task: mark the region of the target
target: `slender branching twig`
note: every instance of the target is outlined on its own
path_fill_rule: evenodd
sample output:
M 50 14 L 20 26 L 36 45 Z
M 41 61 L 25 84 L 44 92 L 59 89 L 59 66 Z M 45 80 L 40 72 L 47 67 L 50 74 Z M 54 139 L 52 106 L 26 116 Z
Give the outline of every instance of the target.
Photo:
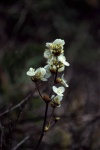
M 55 107 L 53 107 L 52 110 L 49 121 L 48 122 L 50 128 L 51 124 L 51 123 L 54 116 Z
M 37 83 L 35 82 L 36 87 L 40 97 L 41 97 L 42 101 L 43 99 L 43 98 L 41 94 L 40 90 Z
M 40 145 L 45 132 L 45 127 L 47 119 L 47 117 L 48 107 L 49 103 L 46 103 L 45 113 L 43 125 L 41 134 L 38 142 L 36 146 L 35 150 L 39 150 L 38 149 Z
M 54 79 L 52 87 L 56 84 L 56 81 L 58 73 L 58 69 L 56 67 L 56 72 L 54 76 Z M 50 96 L 50 98 L 52 94 L 53 92 L 51 88 Z

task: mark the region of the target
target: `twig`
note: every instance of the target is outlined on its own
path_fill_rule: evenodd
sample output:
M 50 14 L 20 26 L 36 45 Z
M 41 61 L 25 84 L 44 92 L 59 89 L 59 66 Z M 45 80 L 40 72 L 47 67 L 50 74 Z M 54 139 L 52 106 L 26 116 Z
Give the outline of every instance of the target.
M 45 129 L 46 121 L 47 121 L 47 117 L 48 107 L 49 103 L 46 103 L 45 113 L 43 125 L 42 130 L 42 132 L 36 147 L 35 150 L 38 150 L 39 146 L 40 146 L 42 139 L 44 135 L 45 130 L 44 132 Z
M 50 127 L 49 131 L 56 125 L 58 121 L 56 121 L 53 123 L 52 124 Z
M 13 149 L 12 147 L 12 150 L 16 150 L 23 144 L 30 138 L 30 136 L 26 136 L 23 140 L 18 143 Z
M 37 84 L 38 83 L 35 83 L 36 87 L 40 97 L 41 97 L 42 101 L 43 99 L 43 98 L 39 88 Z
M 56 67 L 56 72 L 54 78 L 53 84 L 52 87 L 56 84 L 56 81 L 58 73 L 58 69 Z M 51 87 L 50 97 L 51 97 L 53 90 L 52 92 L 52 88 Z
M 54 118 L 54 115 L 55 107 L 52 108 L 52 114 L 51 112 L 50 118 L 48 124 L 49 122 L 49 127 L 50 127 L 52 119 L 53 116 Z
M 56 81 L 58 73 L 58 69 L 56 67 L 56 72 L 54 82 L 55 85 Z
M 2 113 L 0 114 L 0 118 L 1 117 L 9 113 L 10 112 L 11 112 L 20 107 L 22 107 L 22 105 L 24 105 L 32 96 L 32 94 L 29 94 L 28 96 L 24 98 L 21 102 L 9 109 L 8 109 Z

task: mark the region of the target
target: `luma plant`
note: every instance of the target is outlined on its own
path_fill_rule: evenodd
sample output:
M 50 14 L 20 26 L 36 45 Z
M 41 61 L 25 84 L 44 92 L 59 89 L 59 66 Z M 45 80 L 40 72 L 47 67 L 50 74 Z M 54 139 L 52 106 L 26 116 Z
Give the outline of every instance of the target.
M 56 122 L 60 119 L 59 117 L 55 117 L 54 112 L 54 111 L 56 108 L 61 106 L 61 102 L 63 98 L 65 90 L 65 87 L 68 87 L 68 85 L 65 79 L 64 78 L 64 74 L 65 66 L 69 66 L 69 64 L 66 60 L 65 56 L 64 55 L 64 47 L 65 41 L 61 39 L 56 39 L 56 40 L 50 43 L 46 43 L 46 49 L 44 52 L 44 57 L 46 60 L 46 66 L 38 68 L 38 69 L 31 68 L 27 71 L 27 75 L 31 77 L 31 79 L 34 83 L 35 84 L 39 94 L 42 99 L 45 103 L 45 113 L 43 125 L 42 132 L 39 140 L 36 147 L 36 150 L 39 148 L 41 142 L 45 132 L 47 132 L 52 126 L 52 122 Z M 51 88 L 51 92 L 48 94 L 41 94 L 38 84 L 40 81 L 45 82 L 49 81 L 49 77 L 50 79 L 53 75 L 54 79 L 53 77 L 53 84 Z M 48 107 L 52 107 L 52 110 L 50 118 L 47 118 L 48 108 Z

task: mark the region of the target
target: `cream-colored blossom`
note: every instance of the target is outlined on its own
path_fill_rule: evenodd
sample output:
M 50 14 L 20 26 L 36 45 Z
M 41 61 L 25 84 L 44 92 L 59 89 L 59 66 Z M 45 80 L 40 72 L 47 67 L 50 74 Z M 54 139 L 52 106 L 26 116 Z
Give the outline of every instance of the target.
M 52 71 L 56 72 L 57 68 L 58 61 L 57 61 L 56 57 L 52 56 L 52 58 L 50 59 L 48 59 L 47 63 L 50 69 L 50 71 Z
M 45 78 L 47 79 L 51 76 L 50 67 L 51 66 L 47 65 L 43 68 L 46 70 Z
M 52 47 L 52 43 L 48 42 L 47 41 L 46 46 L 47 48 L 51 48 Z
M 26 74 L 29 76 L 31 76 L 31 77 L 35 75 L 35 69 L 31 68 L 30 67 Z
M 51 100 L 52 98 L 52 104 L 55 106 L 60 107 L 61 105 L 61 100 L 62 102 L 63 97 L 58 95 L 56 96 L 52 95 Z
M 56 39 L 53 43 L 53 44 L 58 45 L 60 45 L 62 48 L 65 43 L 65 41 L 61 39 Z
M 66 61 L 66 57 L 64 55 L 60 55 L 59 57 L 58 55 L 58 60 L 66 66 L 67 66 L 71 65 Z
M 59 71 L 57 72 L 63 72 L 65 70 L 65 66 L 63 66 L 57 70 Z
M 63 96 L 56 95 L 58 96 L 52 95 L 51 98 L 53 100 L 57 100 L 62 101 L 63 97 Z
M 58 39 L 54 40 L 54 41 L 50 43 L 51 42 L 46 43 L 46 46 L 51 52 L 54 56 L 60 56 L 58 55 L 63 54 L 64 50 L 63 51 L 63 47 L 65 43 L 65 41 L 61 39 Z
M 52 73 L 56 73 L 57 69 L 58 68 L 54 65 L 52 65 L 50 66 L 50 70 Z
M 46 81 L 48 80 L 44 77 L 46 73 L 46 70 L 43 68 L 41 67 L 37 69 L 35 73 L 35 77 L 38 79 L 43 80 L 41 81 Z
M 63 87 L 58 87 L 58 88 L 55 86 L 51 87 L 53 88 L 53 90 L 57 95 L 62 96 L 63 96 L 63 94 L 65 90 L 65 88 Z
M 44 58 L 48 59 L 52 58 L 52 54 L 50 50 L 46 49 L 48 50 L 45 50 L 44 54 Z
M 47 64 L 52 65 L 57 65 L 58 62 L 56 57 L 54 56 L 52 56 L 49 60 L 48 58 Z
M 35 71 L 36 70 L 32 68 L 28 69 L 30 70 L 26 72 L 28 73 L 26 73 L 27 75 L 32 77 L 33 80 L 37 79 L 38 80 L 47 81 L 46 77 L 45 79 L 46 69 L 39 67 L 41 68 L 39 68 Z

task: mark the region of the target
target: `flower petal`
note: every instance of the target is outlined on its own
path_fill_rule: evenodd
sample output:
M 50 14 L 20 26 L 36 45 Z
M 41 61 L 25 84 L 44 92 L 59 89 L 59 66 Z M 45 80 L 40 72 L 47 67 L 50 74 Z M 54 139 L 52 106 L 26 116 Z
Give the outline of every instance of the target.
M 60 39 L 56 39 L 53 43 L 54 44 L 58 44 L 63 46 L 65 43 L 65 41 Z
M 53 90 L 57 95 L 57 87 L 55 86 L 51 87 L 53 88 Z
M 65 90 L 66 89 L 62 86 L 63 87 L 59 87 L 59 88 L 61 91 L 62 94 Z
M 30 67 L 29 72 L 28 70 L 26 74 L 29 76 L 34 76 L 35 74 L 35 69 L 31 68 Z

